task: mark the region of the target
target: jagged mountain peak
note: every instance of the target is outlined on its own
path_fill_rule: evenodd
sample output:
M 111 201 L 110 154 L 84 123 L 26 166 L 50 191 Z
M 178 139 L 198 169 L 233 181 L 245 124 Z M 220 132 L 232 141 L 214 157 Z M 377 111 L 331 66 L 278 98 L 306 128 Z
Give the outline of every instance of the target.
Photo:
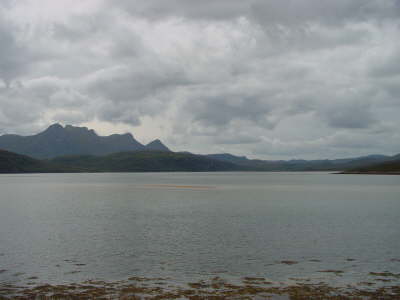
M 102 155 L 119 152 L 146 150 L 146 147 L 134 139 L 133 135 L 129 133 L 121 134 L 115 134 L 108 136 L 100 136 L 92 129 L 70 125 L 62 126 L 59 122 L 51 125 L 46 129 L 38 134 L 29 136 L 9 135 L 0 136 L 0 148 L 14 152 L 31 156 L 37 158 L 49 158 L 66 155 L 78 155 L 83 154 Z
M 130 133 L 125 133 L 121 134 L 112 134 L 107 137 L 115 137 L 113 138 L 118 137 L 130 138 L 134 139 L 134 136 Z
M 55 123 L 51 125 L 41 133 L 52 132 L 56 132 L 64 130 L 64 128 L 61 124 L 57 123 Z
M 75 138 L 79 136 L 81 138 L 97 138 L 98 136 L 94 130 L 93 129 L 89 129 L 86 127 L 78 127 L 70 125 L 66 125 L 63 127 L 60 123 L 56 123 L 51 125 L 46 129 L 42 132 L 38 133 L 36 136 L 46 137 L 51 138 L 57 139 L 64 138 Z
M 147 150 L 158 151 L 170 151 L 170 149 L 163 144 L 160 139 L 156 139 L 149 143 L 145 146 Z
M 0 148 L 41 159 L 46 158 L 52 158 L 57 156 L 74 155 L 83 155 L 87 154 L 94 155 L 104 155 L 117 152 L 142 151 L 158 151 L 171 152 L 158 138 L 145 146 L 136 140 L 131 133 L 118 134 L 114 134 L 107 136 L 100 136 L 92 129 L 70 125 L 63 125 L 56 123 L 51 125 L 46 129 L 38 134 L 29 136 L 9 135 L 0 136 Z
M 47 128 L 47 130 L 58 129 L 62 129 L 63 127 L 62 125 L 58 123 L 55 123 L 51 125 Z

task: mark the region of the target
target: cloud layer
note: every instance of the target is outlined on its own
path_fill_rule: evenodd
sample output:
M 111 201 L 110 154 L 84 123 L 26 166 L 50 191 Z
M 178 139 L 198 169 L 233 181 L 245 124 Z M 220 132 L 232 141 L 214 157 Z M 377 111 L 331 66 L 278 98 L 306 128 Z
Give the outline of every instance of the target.
M 0 2 L 0 133 L 32 134 L 54 122 L 89 126 L 104 134 L 117 131 L 130 131 L 144 143 L 159 137 L 173 149 L 202 153 L 227 152 L 268 159 L 301 157 L 305 158 L 342 157 L 376 153 L 394 154 L 400 151 L 400 66 L 400 2 L 393 0 L 372 1 L 360 0 L 345 1 L 295 0 L 284 1 L 244 0 L 170 0 L 127 1 L 96 0 L 78 1 L 25 0 Z

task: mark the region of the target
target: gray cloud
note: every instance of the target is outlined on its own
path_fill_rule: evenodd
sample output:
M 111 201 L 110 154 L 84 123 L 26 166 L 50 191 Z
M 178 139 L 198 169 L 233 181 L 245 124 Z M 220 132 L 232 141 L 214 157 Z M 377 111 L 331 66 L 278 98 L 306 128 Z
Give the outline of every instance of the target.
M 351 95 L 339 96 L 338 99 L 328 98 L 327 102 L 324 106 L 320 105 L 316 108 L 318 109 L 317 114 L 323 120 L 330 126 L 334 128 L 363 129 L 368 128 L 379 122 L 374 114 L 368 98 L 366 94 L 358 95 L 360 94 Z
M 363 21 L 370 19 L 378 20 L 396 18 L 398 17 L 400 6 L 397 0 L 384 0 L 380 1 L 368 0 L 356 0 L 350 1 L 344 0 L 330 1 L 308 0 L 291 0 L 284 3 L 278 0 L 262 1 L 264 0 L 249 0 L 245 1 L 235 0 L 221 0 L 219 1 L 207 0 L 201 2 L 194 0 L 174 0 L 166 2 L 161 0 L 150 0 L 145 2 L 141 1 L 119 1 L 120 7 L 134 15 L 139 15 L 145 18 L 159 18 L 182 17 L 190 19 L 221 20 L 232 19 L 240 17 L 253 18 L 262 24 L 275 25 L 291 25 L 309 22 L 317 22 L 331 24 L 335 24 L 344 22 Z
M 145 2 L 139 1 L 121 1 L 119 4 L 123 9 L 128 11 L 132 14 L 138 15 L 145 18 L 168 18 L 173 16 L 178 17 L 183 17 L 199 19 L 214 20 L 221 20 L 235 18 L 249 11 L 254 1 L 226 0 L 215 1 L 211 0 L 206 0 L 201 2 L 192 0 L 187 1 L 185 0 L 173 0 L 168 2 L 157 0 L 150 0 Z
M 400 31 L 400 6 L 397 0 L 321 1 L 317 0 L 279 1 L 243 0 L 202 1 L 192 0 L 106 1 L 96 0 L 72 4 L 66 0 L 64 5 L 55 5 L 53 1 L 41 0 L 39 6 L 35 0 L 2 2 L 0 17 L 0 77 L 4 83 L 0 83 L 0 128 L 3 132 L 32 133 L 54 122 L 70 123 L 94 126 L 100 133 L 129 129 L 142 140 L 163 139 L 174 149 L 198 152 L 229 152 L 265 158 L 304 157 L 308 158 L 335 157 L 373 153 L 400 153 L 400 143 L 395 129 L 399 126 L 399 112 L 400 45 L 398 38 Z M 374 139 L 391 141 L 383 144 L 373 143 Z
M 389 49 L 388 53 L 376 59 L 370 70 L 370 74 L 373 78 L 380 79 L 378 78 L 397 77 L 400 75 L 400 47 L 393 49 Z
M 31 53 L 18 42 L 17 37 L 17 30 L 12 25 L 8 24 L 4 17 L 2 13 L 0 13 L 0 43 L 1 47 L 0 64 L 0 77 L 7 85 L 14 79 L 25 72 L 28 68 L 33 57 L 32 53 Z
M 320 23 L 333 26 L 345 23 L 362 22 L 370 20 L 382 21 L 388 19 L 397 18 L 399 14 L 400 8 L 398 1 L 394 0 L 384 0 L 380 1 L 368 0 L 357 0 L 349 1 L 345 0 L 329 1 L 307 0 L 300 0 L 296 1 L 292 0 L 285 3 L 278 1 L 257 1 L 253 6 L 253 13 L 258 21 L 265 25 L 293 25 L 306 24 L 312 22 Z
M 268 119 L 268 116 L 271 111 L 270 104 L 258 96 L 239 94 L 239 95 L 227 93 L 223 93 L 215 96 L 211 95 L 201 95 L 205 98 L 195 98 L 186 103 L 185 110 L 194 116 L 194 121 L 198 121 L 205 124 L 211 124 L 217 126 L 228 126 L 232 120 L 240 119 L 249 120 L 267 128 L 272 128 L 275 123 Z

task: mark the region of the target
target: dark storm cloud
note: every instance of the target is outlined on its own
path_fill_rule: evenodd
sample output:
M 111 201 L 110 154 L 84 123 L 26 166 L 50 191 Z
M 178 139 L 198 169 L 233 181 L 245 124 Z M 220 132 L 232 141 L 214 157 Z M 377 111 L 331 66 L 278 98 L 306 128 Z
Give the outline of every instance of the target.
M 345 156 L 350 154 L 389 153 L 400 152 L 400 140 L 395 129 L 399 126 L 400 34 L 400 3 L 395 0 L 340 0 L 332 1 L 310 0 L 271 1 L 251 0 L 172 0 L 126 1 L 94 0 L 79 2 L 42 0 L 38 1 L 2 1 L 0 17 L 0 79 L 0 129 L 8 132 L 31 133 L 53 122 L 89 123 L 99 131 L 121 126 L 146 139 L 161 138 L 169 142 L 172 148 L 197 152 L 227 152 L 233 144 L 235 153 L 275 158 L 294 156 L 298 157 Z M 374 139 L 391 140 L 385 145 L 373 143 Z
M 363 103 L 357 102 L 355 103 L 347 103 L 341 106 L 335 106 L 327 109 L 323 112 L 323 116 L 329 125 L 336 128 L 342 128 L 357 129 L 368 128 L 378 121 L 374 117 L 370 107 L 369 107 Z
M 194 116 L 194 120 L 207 124 L 211 124 L 217 126 L 227 126 L 232 120 L 239 119 L 244 119 L 249 120 L 267 128 L 271 128 L 275 125 L 267 119 L 268 116 L 271 111 L 269 103 L 264 101 L 260 96 L 246 95 L 241 95 L 226 93 L 215 96 L 209 95 L 211 96 L 204 95 L 204 98 L 195 98 L 186 104 L 186 110 L 190 111 L 190 114 Z

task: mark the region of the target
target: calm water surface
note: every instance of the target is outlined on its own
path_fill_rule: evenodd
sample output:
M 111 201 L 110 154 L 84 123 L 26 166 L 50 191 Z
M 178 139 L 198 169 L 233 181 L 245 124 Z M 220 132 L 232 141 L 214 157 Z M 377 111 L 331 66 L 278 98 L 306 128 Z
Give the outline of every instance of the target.
M 277 281 L 286 281 L 290 278 L 310 278 L 315 281 L 324 280 L 332 283 L 357 282 L 370 279 L 368 272 L 400 271 L 400 234 L 400 176 L 338 175 L 323 173 L 242 173 L 227 173 L 61 174 L 0 175 L 0 271 L 0 282 L 26 283 L 31 276 L 38 276 L 37 282 L 55 283 L 74 282 L 90 279 L 119 280 L 130 276 L 167 277 L 180 282 L 218 275 L 227 278 L 239 278 L 245 276 L 261 276 Z M 318 271 L 329 269 L 345 271 L 343 276 Z M 283 260 L 298 261 L 293 265 L 281 264 Z

